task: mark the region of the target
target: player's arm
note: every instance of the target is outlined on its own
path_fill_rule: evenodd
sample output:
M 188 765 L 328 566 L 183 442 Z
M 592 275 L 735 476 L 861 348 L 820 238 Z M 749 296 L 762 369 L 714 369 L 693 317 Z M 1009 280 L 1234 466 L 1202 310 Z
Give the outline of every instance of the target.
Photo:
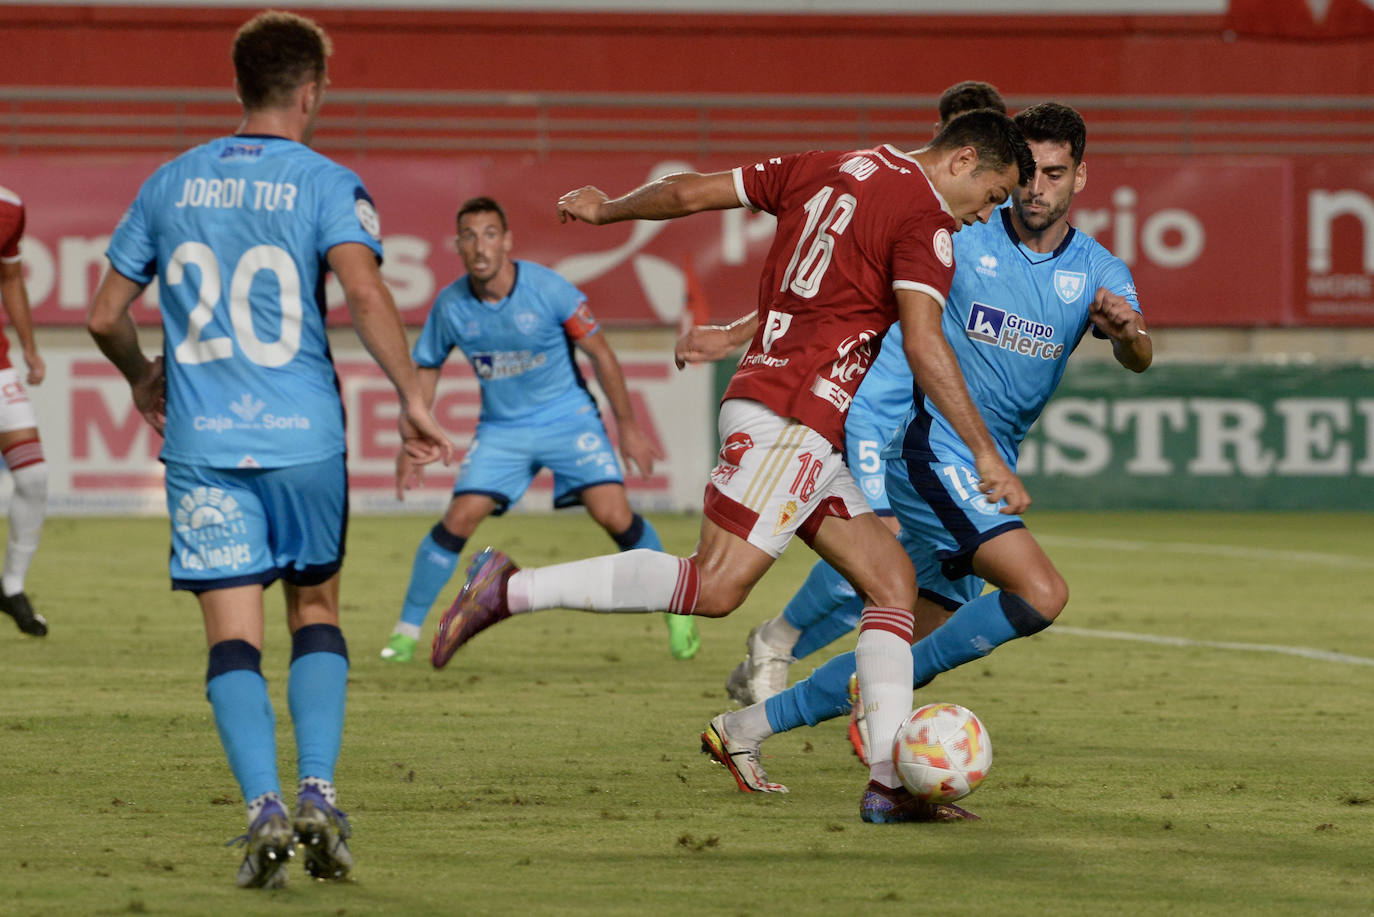
M 972 452 L 980 480 L 979 488 L 992 502 L 1003 501 L 1005 505 L 1000 512 L 1007 514 L 1019 514 L 1029 507 L 1031 500 L 1023 484 L 1002 458 L 968 390 L 954 354 L 945 338 L 941 325 L 941 306 L 932 296 L 919 290 L 899 289 L 896 293 L 905 353 L 917 385 L 950 423 Z
M 424 464 L 412 459 L 403 442 L 396 459 L 395 481 L 397 500 L 404 500 L 404 490 L 414 489 L 422 484 Z M 423 404 L 432 411 L 437 393 L 437 386 L 440 375 L 440 369 L 436 367 L 418 367 L 416 372 Z
M 560 221 L 579 220 L 596 225 L 635 219 L 666 220 L 708 210 L 723 210 L 741 206 L 731 171 L 704 174 L 692 172 L 675 173 L 664 176 L 620 197 L 612 199 L 598 188 L 588 186 L 563 194 L 557 205 Z
M 758 319 L 757 312 L 751 312 L 726 325 L 701 325 L 693 327 L 678 338 L 675 347 L 674 357 L 677 369 L 683 369 L 688 364 L 695 364 L 723 359 L 752 339 L 756 330 Z
M 664 456 L 640 427 L 635 417 L 621 367 L 609 343 L 600 331 L 592 332 L 574 340 L 575 346 L 590 360 L 599 384 L 609 403 L 616 421 L 620 452 L 628 467 L 632 463 L 643 477 L 652 473 L 655 460 L 662 460 Z
M 139 346 L 137 327 L 129 311 L 132 304 L 146 286 L 108 268 L 98 288 L 88 314 L 87 328 L 99 348 L 128 381 L 136 408 L 148 423 L 161 435 L 165 427 L 165 383 L 161 356 L 149 360 Z
M 1133 308 L 1127 300 L 1103 287 L 1097 290 L 1088 316 L 1097 329 L 1111 340 L 1115 358 L 1124 367 L 1138 373 L 1144 372 L 1151 365 L 1153 356 L 1152 342 L 1144 323 L 1143 316 Z
M 415 462 L 422 464 L 442 458 L 445 464 L 452 462 L 454 447 L 432 416 L 422 391 L 415 366 L 411 359 L 403 325 L 390 292 L 382 280 L 374 252 L 362 243 L 346 242 L 332 246 L 326 254 L 326 260 L 340 282 L 357 332 L 365 347 L 392 383 L 401 401 L 400 430 L 404 449 Z
M 31 385 L 41 384 L 46 374 L 45 363 L 39 354 L 34 335 L 30 306 L 23 278 L 22 264 L 17 261 L 0 263 L 0 298 L 3 302 L 3 307 L 20 342 L 28 372 L 26 381 Z

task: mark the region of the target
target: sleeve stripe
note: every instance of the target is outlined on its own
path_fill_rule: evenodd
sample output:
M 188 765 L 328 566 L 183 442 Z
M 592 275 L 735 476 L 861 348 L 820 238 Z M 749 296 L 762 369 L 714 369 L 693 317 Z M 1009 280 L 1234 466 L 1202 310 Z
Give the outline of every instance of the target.
M 741 204 L 751 210 L 757 211 L 758 209 L 750 200 L 745 190 L 742 175 L 743 171 L 742 167 L 735 167 L 732 171 L 732 176 L 735 189 Z
M 935 300 L 943 310 L 946 303 L 945 295 L 937 289 L 927 284 L 911 281 L 904 281 L 898 280 L 893 282 L 892 286 L 894 290 L 907 290 L 925 293 Z

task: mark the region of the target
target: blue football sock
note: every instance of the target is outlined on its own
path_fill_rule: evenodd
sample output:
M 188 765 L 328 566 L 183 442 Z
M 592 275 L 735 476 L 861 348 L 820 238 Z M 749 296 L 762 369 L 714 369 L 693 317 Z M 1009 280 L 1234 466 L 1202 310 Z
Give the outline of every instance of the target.
M 294 635 L 288 686 L 288 698 L 297 746 L 298 774 L 300 778 L 313 777 L 332 782 L 341 744 L 344 721 L 347 677 L 349 666 L 345 641 L 338 627 L 326 624 L 313 624 L 300 628 Z
M 456 566 L 466 538 L 449 533 L 439 523 L 419 544 L 414 560 L 401 615 L 401 621 L 417 628 L 422 627 L 429 612 L 440 593 L 449 581 Z
M 656 531 L 650 522 L 639 514 L 634 514 L 630 528 L 613 537 L 621 552 L 637 549 L 663 550 L 662 544 Z
M 855 656 L 852 651 L 832 658 L 812 672 L 810 676 L 765 701 L 765 710 L 770 726 L 776 734 L 804 725 L 812 725 L 849 712 L 848 685 L 850 677 L 856 670 Z
M 920 686 L 941 673 L 988 654 L 996 647 L 1012 639 L 1038 632 L 1051 623 L 1021 598 L 1005 591 L 996 591 L 981 596 L 963 605 L 945 623 L 912 646 L 914 684 Z
M 958 609 L 943 625 L 913 646 L 913 687 L 920 687 L 942 672 L 987 654 L 995 647 L 1012 639 L 1032 635 L 1051 623 L 1016 595 L 999 591 L 981 596 Z M 834 657 L 815 670 L 809 677 L 767 700 L 765 706 L 770 728 L 779 733 L 849 713 L 848 682 L 856 670 L 855 653 L 849 652 Z
M 811 569 L 805 581 L 783 610 L 783 619 L 802 632 L 792 651 L 794 658 L 802 658 L 840 638 L 854 629 L 858 625 L 864 603 L 849 582 L 825 561 L 817 561 Z
M 261 651 L 242 639 L 218 642 L 209 649 L 206 690 L 224 751 L 245 801 L 253 800 L 265 794 L 280 792 L 276 762 L 275 717 L 260 667 Z

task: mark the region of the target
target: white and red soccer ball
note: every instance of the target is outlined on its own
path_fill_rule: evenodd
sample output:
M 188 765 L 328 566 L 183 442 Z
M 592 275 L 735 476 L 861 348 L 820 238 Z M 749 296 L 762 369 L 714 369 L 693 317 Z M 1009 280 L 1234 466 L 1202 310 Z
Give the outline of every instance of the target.
M 992 763 L 992 746 L 985 727 L 973 712 L 957 704 L 938 703 L 926 705 L 915 710 L 898 730 L 893 747 L 893 759 L 902 783 L 915 797 L 930 802 L 950 802 L 968 795 L 984 780 Z

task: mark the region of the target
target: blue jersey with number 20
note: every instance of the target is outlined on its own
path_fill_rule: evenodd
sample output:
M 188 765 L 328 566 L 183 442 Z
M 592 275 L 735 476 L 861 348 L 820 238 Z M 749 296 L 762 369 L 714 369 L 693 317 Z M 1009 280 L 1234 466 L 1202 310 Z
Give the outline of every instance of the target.
M 157 279 L 164 332 L 164 364 L 167 382 L 166 460 L 217 467 L 283 467 L 317 461 L 345 450 L 343 410 L 325 333 L 325 254 L 335 245 L 356 241 L 381 254 L 379 221 L 369 196 L 356 174 L 301 144 L 280 137 L 239 135 L 213 140 L 166 163 L 147 180 L 114 233 L 107 253 L 114 270 L 142 285 Z

